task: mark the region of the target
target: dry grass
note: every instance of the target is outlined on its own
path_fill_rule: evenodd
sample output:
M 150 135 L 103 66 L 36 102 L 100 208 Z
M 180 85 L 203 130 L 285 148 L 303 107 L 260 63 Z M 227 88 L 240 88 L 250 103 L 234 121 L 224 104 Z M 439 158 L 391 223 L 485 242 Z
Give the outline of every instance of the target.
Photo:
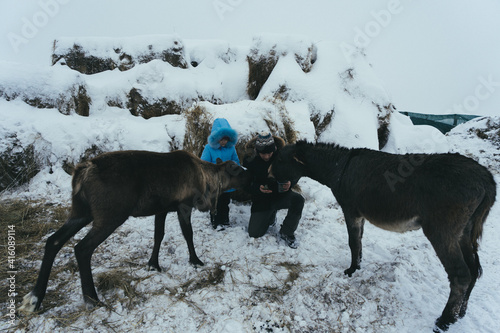
M 210 287 L 216 286 L 223 283 L 225 277 L 226 269 L 221 268 L 226 265 L 218 263 L 214 267 L 205 269 L 198 274 L 195 278 L 190 279 L 183 283 L 179 285 L 172 287 L 167 287 L 166 289 L 179 300 L 185 301 L 187 295 L 199 290 Z M 163 293 L 163 291 L 158 291 L 158 293 Z
M 67 174 L 72 175 L 75 168 L 78 163 L 81 163 L 89 160 L 103 153 L 106 153 L 101 148 L 94 144 L 89 148 L 87 148 L 83 154 L 84 155 L 81 155 L 79 160 L 75 162 L 68 160 L 64 160 L 63 163 L 62 168 Z
M 268 115 L 268 117 L 264 119 L 271 133 L 280 137 L 284 139 L 288 143 L 295 143 L 298 137 L 294 122 L 290 117 L 287 109 L 286 108 L 285 103 L 289 97 L 289 88 L 282 84 L 274 93 L 272 98 L 266 98 L 266 102 L 267 101 L 272 104 L 276 107 L 278 111 L 276 114 L 272 114 Z M 279 126 L 278 122 L 279 122 L 283 125 Z
M 15 271 L 16 287 L 16 303 L 21 305 L 23 296 L 27 294 L 35 284 L 39 269 L 38 265 L 32 264 L 42 259 L 44 250 L 44 237 L 58 229 L 66 219 L 68 212 L 68 208 L 41 201 L 17 200 L 4 201 L 0 202 L 0 228 L 5 231 L 9 230 L 9 226 L 14 226 L 15 234 L 15 259 L 13 268 L 6 265 L 0 266 L 0 287 L 7 289 L 7 277 L 13 274 L 8 271 Z M 44 308 L 49 309 L 62 303 L 64 298 L 62 293 L 47 293 L 44 302 Z M 55 267 L 50 276 L 54 277 L 62 271 L 68 271 L 73 274 L 78 271 L 75 261 L 63 267 Z M 0 310 L 6 310 L 8 293 L 1 293 L 0 298 Z M 19 318 L 18 329 L 26 326 L 30 316 Z M 8 238 L 6 231 L 2 233 L 2 247 L 6 247 Z M 58 289 L 62 289 L 67 282 L 59 281 Z M 68 319 L 61 319 L 61 324 L 66 320 L 72 321 Z
M 151 275 L 145 277 L 139 278 L 121 270 L 123 269 L 112 269 L 112 270 L 96 275 L 96 289 L 104 295 L 102 296 L 106 299 L 106 303 L 111 304 L 119 301 L 122 305 L 123 303 L 128 310 L 132 309 L 142 302 L 147 298 L 139 292 L 135 286 L 139 282 L 149 278 Z M 119 290 L 123 290 L 123 298 L 119 292 Z M 131 285 L 133 281 L 135 285 Z
M 8 230 L 8 226 L 15 226 L 15 261 L 16 281 L 16 303 L 21 305 L 23 296 L 30 292 L 34 285 L 39 272 L 39 262 L 43 256 L 46 236 L 57 230 L 64 222 L 68 214 L 68 207 L 54 205 L 46 202 L 14 200 L 16 201 L 2 201 L 0 205 L 0 227 L 4 230 Z M 67 329 L 82 316 L 86 316 L 94 310 L 85 310 L 82 306 L 69 311 L 65 309 L 63 313 L 46 312 L 51 309 L 63 305 L 67 300 L 64 290 L 69 283 L 78 279 L 78 269 L 75 258 L 71 258 L 68 264 L 54 266 L 51 273 L 50 284 L 60 292 L 47 292 L 43 302 L 43 307 L 40 312 L 33 314 L 21 314 L 16 321 L 16 326 L 10 329 L 28 329 L 32 317 L 42 314 L 48 319 L 54 320 L 57 326 Z M 96 287 L 105 297 L 105 303 L 110 304 L 119 301 L 130 310 L 145 299 L 130 282 L 134 281 L 136 284 L 140 279 L 116 268 L 96 276 Z M 0 270 L 0 286 L 6 290 L 8 273 L 7 265 L 1 265 Z M 1 293 L 0 298 L 0 310 L 5 314 L 7 303 L 7 293 Z M 69 279 L 62 279 L 57 276 L 63 273 L 72 275 Z M 2 244 L 7 244 L 7 231 L 2 236 Z M 113 330 L 112 323 L 101 323 L 111 330 Z M 70 241 L 65 246 L 74 246 L 74 241 Z M 141 278 L 146 280 L 149 276 Z M 123 289 L 123 293 L 117 292 Z
M 275 286 L 270 286 L 258 287 L 253 291 L 251 296 L 252 302 L 256 304 L 263 302 L 268 302 L 280 304 L 283 302 L 283 297 L 291 290 L 293 286 L 295 281 L 299 278 L 300 274 L 304 269 L 301 264 L 297 263 L 287 262 L 282 262 L 277 264 L 279 267 L 283 267 L 287 269 L 288 273 L 287 277 L 282 281 L 281 280 L 281 285 Z
M 379 144 L 379 149 L 382 149 L 387 144 L 389 136 L 389 125 L 391 117 L 392 112 L 396 108 L 390 103 L 387 105 L 381 106 L 373 102 L 371 103 L 377 108 L 378 112 L 377 116 L 378 118 L 379 126 L 377 131 Z
M 88 95 L 86 90 L 84 86 L 79 86 L 77 90 L 75 86 L 75 90 L 72 95 L 73 99 L 74 109 L 76 113 L 77 114 L 83 116 L 89 116 L 89 115 L 91 100 L 90 96 Z
M 16 259 L 20 261 L 32 259 L 34 255 L 39 256 L 34 250 L 42 248 L 38 244 L 45 235 L 59 228 L 67 218 L 68 212 L 68 207 L 55 205 L 50 203 L 37 201 L 10 200 L 8 201 L 2 201 L 0 207 L 0 228 L 5 231 L 9 225 L 15 226 L 16 252 Z M 7 244 L 7 234 L 2 232 L 2 244 Z
M 494 145 L 500 148 L 500 121 L 497 121 L 493 118 L 489 118 L 486 124 L 486 128 L 478 128 L 470 129 L 469 132 L 474 134 L 481 139 L 491 142 Z
M 314 126 L 315 130 L 315 136 L 316 140 L 317 140 L 330 124 L 335 114 L 335 109 L 334 107 L 329 111 L 323 115 L 318 112 L 314 110 L 312 110 L 311 114 L 310 119 Z
M 203 107 L 199 105 L 194 105 L 194 106 L 185 111 L 186 121 L 186 133 L 184 138 L 183 149 L 193 153 L 193 154 L 200 157 L 211 131 L 211 127 L 214 120 L 212 115 Z

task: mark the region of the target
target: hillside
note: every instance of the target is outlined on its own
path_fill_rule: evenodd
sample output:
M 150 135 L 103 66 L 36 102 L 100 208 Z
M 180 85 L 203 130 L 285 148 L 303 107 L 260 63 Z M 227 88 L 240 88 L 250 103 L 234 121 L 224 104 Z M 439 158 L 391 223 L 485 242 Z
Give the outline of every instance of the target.
M 472 157 L 490 169 L 500 183 L 499 117 L 483 117 L 461 125 L 446 135 L 429 126 L 413 126 L 408 117 L 399 114 L 362 52 L 347 58 L 333 42 L 314 43 L 305 36 L 264 35 L 255 37 L 249 46 L 236 46 L 221 40 L 184 40 L 178 36 L 145 36 L 119 39 L 101 38 L 65 38 L 54 42 L 52 67 L 0 62 L 0 186 L 2 206 L 14 201 L 39 202 L 65 210 L 69 206 L 72 169 L 76 163 L 106 151 L 136 149 L 166 152 L 181 148 L 200 154 L 214 118 L 225 117 L 240 134 L 240 147 L 260 130 L 267 129 L 293 143 L 297 139 L 335 143 L 348 147 L 365 147 L 394 153 L 423 152 L 456 152 Z M 299 182 L 307 202 L 297 233 L 299 250 L 292 250 L 276 239 L 279 226 L 260 239 L 249 239 L 246 229 L 251 206 L 235 202 L 231 204 L 231 227 L 221 232 L 212 230 L 207 213 L 193 212 L 194 243 L 206 266 L 197 270 L 189 265 L 185 245 L 175 214 L 167 216 L 166 234 L 160 255 L 161 273 L 146 270 L 153 241 L 153 217 L 130 219 L 97 249 L 92 262 L 98 292 L 109 308 L 84 309 L 72 245 L 65 246 L 58 255 L 42 313 L 17 319 L 14 328 L 3 317 L 0 328 L 20 332 L 117 331 L 180 332 L 400 332 L 431 331 L 449 293 L 446 275 L 430 244 L 420 230 L 397 235 L 366 224 L 362 268 L 351 279 L 342 274 L 350 259 L 343 214 L 329 189 L 307 178 Z M 500 206 L 496 203 L 486 224 L 479 252 L 484 271 L 471 296 L 468 314 L 448 332 L 495 332 L 500 322 L 500 290 L 496 288 L 500 265 L 499 228 Z M 31 244 L 30 258 L 19 262 L 17 277 L 26 283 L 19 287 L 18 303 L 32 284 L 40 264 L 45 240 L 63 220 L 51 209 L 41 212 L 39 223 L 50 224 L 45 234 Z M 76 235 L 71 245 L 85 236 L 87 227 Z M 285 216 L 281 210 L 278 222 Z

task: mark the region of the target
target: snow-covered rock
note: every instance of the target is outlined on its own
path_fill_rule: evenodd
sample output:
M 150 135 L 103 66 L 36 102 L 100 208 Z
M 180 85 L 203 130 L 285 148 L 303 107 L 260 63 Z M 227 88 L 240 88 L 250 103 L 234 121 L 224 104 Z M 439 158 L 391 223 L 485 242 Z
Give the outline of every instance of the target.
M 88 93 L 88 87 L 83 76 L 78 73 L 59 67 L 43 67 L 17 64 L 19 63 L 0 62 L 0 98 L 8 101 L 15 100 L 20 100 L 28 104 L 37 108 L 57 108 L 61 113 L 66 115 L 74 113 L 84 116 L 88 116 L 91 102 L 91 99 Z
M 391 116 L 395 108 L 363 55 L 346 58 L 339 47 L 333 42 L 315 43 L 305 36 L 257 35 L 250 46 L 233 46 L 221 40 L 182 40 L 177 36 L 144 36 L 125 38 L 61 38 L 54 43 L 54 67 L 29 67 L 8 63 L 0 63 L 0 96 L 3 100 L 0 110 L 3 119 L 0 135 L 12 137 L 16 140 L 5 140 L 0 154 L 8 154 L 14 148 L 29 151 L 32 146 L 39 170 L 62 168 L 69 173 L 74 164 L 98 153 L 112 150 L 135 149 L 166 151 L 173 149 L 187 149 L 199 155 L 206 141 L 206 131 L 216 117 L 226 117 L 240 134 L 240 146 L 257 133 L 266 129 L 290 142 L 302 139 L 337 143 L 349 147 L 365 147 L 378 149 L 384 146 L 389 136 Z M 254 97 L 248 91 L 257 74 L 261 77 Z M 202 120 L 191 117 L 193 109 L 206 113 Z M 46 109 L 35 114 L 31 108 L 22 106 L 23 102 L 32 106 Z M 174 62 L 165 54 L 174 54 L 179 62 Z M 72 115 L 88 115 L 89 120 Z M 64 115 L 55 116 L 53 110 L 57 110 Z M 258 62 L 272 64 L 264 66 Z
M 122 71 L 128 70 L 138 64 L 145 63 L 155 59 L 159 59 L 168 63 L 175 67 L 187 68 L 188 64 L 186 59 L 182 42 L 176 35 L 163 35 L 153 36 L 149 36 L 140 36 L 124 38 L 91 37 L 83 38 L 61 38 L 54 41 L 52 59 L 52 65 L 58 64 L 65 65 L 84 74 L 93 74 L 108 70 L 118 69 Z

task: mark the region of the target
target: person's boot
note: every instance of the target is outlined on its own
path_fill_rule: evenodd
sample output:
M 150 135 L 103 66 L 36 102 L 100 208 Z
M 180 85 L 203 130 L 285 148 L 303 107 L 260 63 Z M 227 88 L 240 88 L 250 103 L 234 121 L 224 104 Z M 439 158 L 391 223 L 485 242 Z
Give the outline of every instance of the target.
M 286 245 L 293 249 L 297 249 L 298 245 L 295 237 L 292 233 L 292 235 L 286 235 L 280 232 L 280 235 L 281 239 L 285 241 Z
M 216 216 L 214 214 L 210 213 L 210 218 L 211 224 L 213 228 L 213 229 L 217 229 L 217 228 L 219 224 L 217 222 Z
M 225 226 L 229 226 L 230 225 L 229 221 L 229 217 L 230 216 L 227 215 L 219 217 L 219 225 Z

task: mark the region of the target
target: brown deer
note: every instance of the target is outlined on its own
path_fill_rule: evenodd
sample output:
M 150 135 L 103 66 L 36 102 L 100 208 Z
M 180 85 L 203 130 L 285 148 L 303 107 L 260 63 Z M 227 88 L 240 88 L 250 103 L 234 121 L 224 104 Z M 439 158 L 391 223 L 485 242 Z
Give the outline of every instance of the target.
M 205 212 L 216 207 L 216 200 L 222 192 L 231 188 L 243 188 L 249 180 L 246 170 L 231 161 L 215 164 L 203 161 L 192 154 L 184 151 L 176 151 L 168 153 L 159 153 L 143 151 L 120 151 L 103 154 L 89 161 L 79 164 L 75 169 L 72 181 L 72 205 L 69 218 L 61 228 L 48 238 L 39 275 L 34 289 L 24 297 L 23 304 L 20 310 L 30 312 L 38 310 L 45 295 L 51 269 L 56 255 L 66 242 L 86 225 L 93 221 L 92 227 L 88 233 L 75 247 L 75 254 L 79 268 L 84 300 L 87 306 L 101 305 L 96 292 L 91 271 L 91 257 L 94 251 L 102 242 L 131 216 L 135 217 L 155 215 L 155 224 L 154 247 L 149 263 L 152 268 L 159 270 L 158 257 L 160 247 L 164 234 L 165 220 L 168 212 L 177 212 L 182 232 L 187 243 L 189 252 L 189 262 L 195 266 L 202 266 L 203 262 L 196 255 L 194 246 L 191 219 L 192 207 Z

